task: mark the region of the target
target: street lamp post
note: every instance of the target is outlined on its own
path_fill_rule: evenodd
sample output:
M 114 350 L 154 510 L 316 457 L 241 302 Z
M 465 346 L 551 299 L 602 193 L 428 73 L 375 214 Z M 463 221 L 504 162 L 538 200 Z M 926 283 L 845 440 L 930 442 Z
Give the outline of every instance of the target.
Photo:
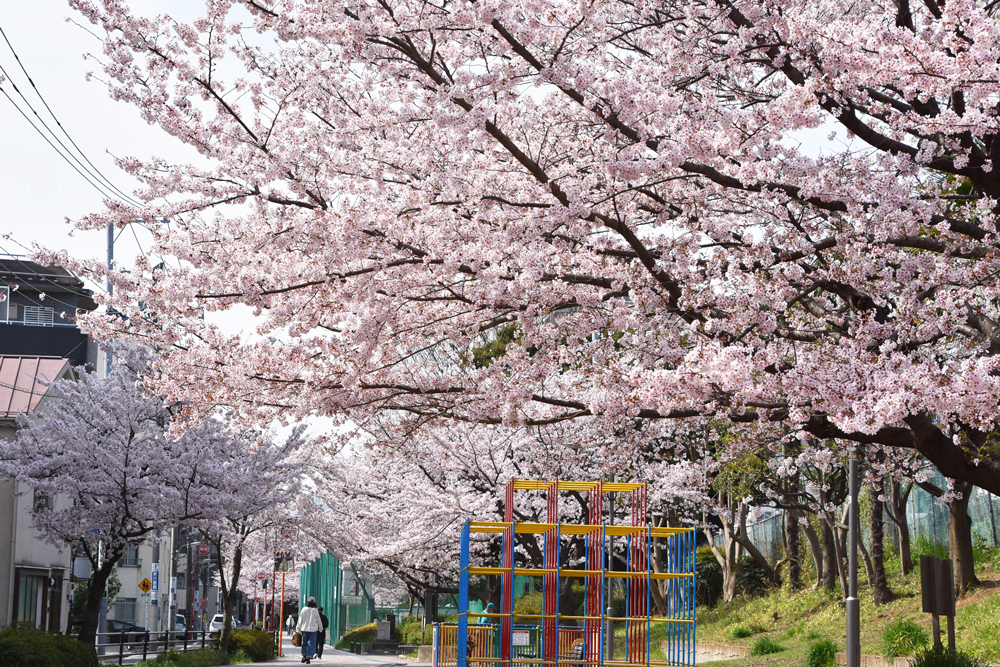
M 847 638 L 847 667 L 860 667 L 860 627 L 857 573 L 858 533 L 859 521 L 858 484 L 858 465 L 856 455 L 852 454 L 849 461 L 849 540 L 848 555 L 849 589 L 846 604 Z

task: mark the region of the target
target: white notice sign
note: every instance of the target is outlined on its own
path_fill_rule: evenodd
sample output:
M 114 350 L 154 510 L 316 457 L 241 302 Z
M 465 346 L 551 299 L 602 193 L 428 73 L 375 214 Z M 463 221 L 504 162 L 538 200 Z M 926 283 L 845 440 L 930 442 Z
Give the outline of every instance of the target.
M 512 636 L 512 642 L 513 646 L 530 646 L 530 631 L 524 630 L 514 630 Z

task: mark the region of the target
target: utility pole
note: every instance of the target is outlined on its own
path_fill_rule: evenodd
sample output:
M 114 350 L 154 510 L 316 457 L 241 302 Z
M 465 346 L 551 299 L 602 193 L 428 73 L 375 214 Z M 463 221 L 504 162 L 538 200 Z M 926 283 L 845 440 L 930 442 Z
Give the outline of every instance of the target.
M 856 454 L 852 452 L 849 462 L 849 543 L 848 552 L 849 590 L 846 603 L 847 639 L 847 667 L 860 667 L 860 627 L 857 573 L 858 533 L 859 521 L 858 484 L 858 465 Z
M 107 283 L 107 292 L 109 299 L 113 293 L 113 285 L 111 279 L 111 273 L 113 269 L 114 257 L 114 249 L 115 231 L 113 223 L 109 223 L 107 230 L 107 268 L 108 272 Z M 106 352 L 105 376 L 110 375 L 112 363 L 112 355 Z

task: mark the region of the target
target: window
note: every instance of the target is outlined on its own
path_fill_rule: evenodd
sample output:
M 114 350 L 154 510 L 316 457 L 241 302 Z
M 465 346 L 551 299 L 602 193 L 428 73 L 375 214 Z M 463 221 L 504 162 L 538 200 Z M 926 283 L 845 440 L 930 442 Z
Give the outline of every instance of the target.
M 124 598 L 118 597 L 115 602 L 114 613 L 115 620 L 131 623 L 135 623 L 136 607 L 136 598 Z
M 40 306 L 24 306 L 24 322 L 26 325 L 43 326 L 52 326 L 54 319 L 54 309 L 50 307 Z
M 19 574 L 17 582 L 16 618 L 14 623 L 18 626 L 35 628 L 41 625 L 42 599 L 44 583 L 42 576 Z
M 36 512 L 40 511 L 53 509 L 52 497 L 35 489 L 34 492 L 33 507 Z
M 122 557 L 117 564 L 118 567 L 125 567 L 136 568 L 140 567 L 140 560 L 138 554 L 138 547 L 127 547 Z
M 10 306 L 10 288 L 7 284 L 3 286 L 0 286 L 0 321 L 7 322 L 11 319 Z

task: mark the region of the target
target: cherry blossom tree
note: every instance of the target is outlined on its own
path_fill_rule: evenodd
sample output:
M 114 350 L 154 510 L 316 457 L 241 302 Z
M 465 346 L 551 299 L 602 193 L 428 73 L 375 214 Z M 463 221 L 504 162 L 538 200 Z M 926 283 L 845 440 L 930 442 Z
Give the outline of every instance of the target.
M 293 502 L 299 492 L 303 465 L 302 458 L 306 445 L 303 435 L 304 426 L 298 426 L 282 443 L 260 432 L 249 431 L 233 434 L 219 441 L 219 446 L 205 452 L 205 460 L 201 467 L 201 484 L 208 490 L 210 511 L 198 524 L 204 539 L 214 545 L 218 566 L 216 574 L 222 595 L 224 622 L 220 638 L 221 649 L 227 652 L 231 633 L 233 613 L 238 597 L 248 542 L 263 531 L 274 530 L 290 521 L 293 513 Z
M 66 495 L 73 503 L 39 504 L 33 508 L 33 522 L 55 544 L 74 544 L 90 559 L 92 571 L 79 639 L 92 645 L 97 629 L 100 604 L 110 574 L 128 548 L 144 542 L 151 532 L 185 521 L 209 516 L 215 493 L 202 482 L 202 464 L 213 451 L 212 442 L 218 440 L 218 429 L 211 423 L 196 425 L 175 436 L 167 432 L 173 415 L 163 400 L 143 390 L 139 373 L 146 358 L 134 351 L 114 366 L 109 376 L 100 380 L 96 374 L 79 370 L 79 379 L 56 380 L 48 387 L 46 408 L 18 417 L 18 437 L 13 442 L 0 441 L 0 475 L 14 478 L 49 496 Z
M 119 0 L 70 0 L 105 36 L 103 72 L 112 94 L 200 154 L 195 165 L 126 157 L 120 165 L 142 181 L 142 208 L 116 204 L 78 223 L 85 229 L 147 221 L 167 269 L 114 273 L 114 307 L 124 319 L 84 318 L 93 332 L 159 343 L 157 389 L 206 410 L 223 403 L 258 419 L 321 414 L 360 420 L 386 409 L 409 415 L 415 429 L 433 416 L 488 424 L 537 425 L 587 418 L 610 434 L 623 417 L 657 421 L 707 417 L 779 431 L 918 451 L 949 476 L 1000 494 L 1000 459 L 990 444 L 998 400 L 997 218 L 1000 189 L 995 91 L 1000 75 L 1000 31 L 989 2 L 781 2 L 758 0 L 431 3 L 421 0 L 314 2 L 212 0 L 197 22 L 139 15 Z M 481 335 L 503 325 L 513 329 L 502 364 L 474 365 L 469 352 Z M 241 303 L 260 316 L 254 339 L 226 334 L 212 317 Z

